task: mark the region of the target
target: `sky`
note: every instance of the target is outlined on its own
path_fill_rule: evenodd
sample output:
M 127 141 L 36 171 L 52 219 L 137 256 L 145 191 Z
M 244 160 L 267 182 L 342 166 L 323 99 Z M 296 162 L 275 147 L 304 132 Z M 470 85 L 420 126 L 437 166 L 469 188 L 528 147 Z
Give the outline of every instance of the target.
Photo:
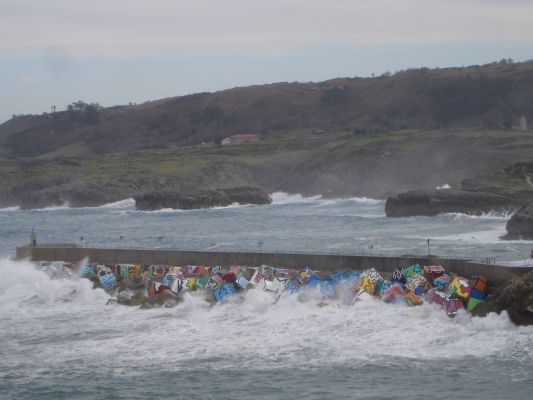
M 15 114 L 42 113 L 54 106 L 60 111 L 73 101 L 97 102 L 105 106 L 142 102 L 198 92 L 222 90 L 234 87 L 277 82 L 318 81 L 339 77 L 367 76 L 414 67 L 440 67 L 482 64 L 506 58 L 522 61 L 533 59 L 533 0 L 189 0 L 0 0 L 0 123 Z

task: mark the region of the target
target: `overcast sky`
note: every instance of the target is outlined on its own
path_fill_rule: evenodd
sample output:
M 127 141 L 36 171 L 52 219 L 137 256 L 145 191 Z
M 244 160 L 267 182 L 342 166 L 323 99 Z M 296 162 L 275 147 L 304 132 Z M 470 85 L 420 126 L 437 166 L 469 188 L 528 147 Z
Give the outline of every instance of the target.
M 0 123 L 14 114 L 48 112 L 53 104 L 60 110 L 75 99 L 99 103 L 106 106 L 247 85 L 284 81 L 317 81 L 342 76 L 365 76 L 417 66 L 439 67 L 481 64 L 505 58 L 521 61 L 533 58 L 533 0 L 180 0 L 0 0 Z

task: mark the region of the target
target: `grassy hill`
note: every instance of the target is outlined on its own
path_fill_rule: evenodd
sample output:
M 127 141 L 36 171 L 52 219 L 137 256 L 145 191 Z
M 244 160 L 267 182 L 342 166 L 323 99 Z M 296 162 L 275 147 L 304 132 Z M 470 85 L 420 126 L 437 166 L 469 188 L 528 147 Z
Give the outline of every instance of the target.
M 69 201 L 83 205 L 117 200 L 146 191 L 170 187 L 185 191 L 192 188 L 213 189 L 243 186 L 260 186 L 270 191 L 281 190 L 311 194 L 385 196 L 409 189 L 447 184 L 459 186 L 462 179 L 500 170 L 519 161 L 530 161 L 533 153 L 533 133 L 511 130 L 522 114 L 533 122 L 533 62 L 430 70 L 420 69 L 374 78 L 341 78 L 319 83 L 280 83 L 172 98 L 138 105 L 102 108 L 80 102 L 72 105 L 69 110 L 52 114 L 19 116 L 0 125 L 0 206 L 28 201 L 29 205 Z M 235 146 L 217 146 L 221 138 L 244 131 L 261 134 L 260 143 Z

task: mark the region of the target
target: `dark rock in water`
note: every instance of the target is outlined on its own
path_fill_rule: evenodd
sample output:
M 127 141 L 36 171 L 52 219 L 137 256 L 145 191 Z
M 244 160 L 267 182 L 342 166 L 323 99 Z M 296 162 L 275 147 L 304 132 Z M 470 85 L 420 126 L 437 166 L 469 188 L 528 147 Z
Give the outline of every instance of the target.
M 94 207 L 124 199 L 123 194 L 119 191 L 111 190 L 95 186 L 90 188 L 86 187 L 73 187 L 70 185 L 61 185 L 45 188 L 28 186 L 12 193 L 8 203 L 19 206 L 23 209 L 34 209 L 55 206 L 61 206 L 67 203 L 71 207 Z
M 459 190 L 415 190 L 396 195 L 388 198 L 385 207 L 386 215 L 390 217 L 400 217 L 424 215 L 425 216 L 434 216 L 442 213 L 455 212 L 477 215 L 492 211 L 503 212 L 518 208 L 522 205 L 519 200 L 506 196 L 483 192 L 475 192 Z
M 167 208 L 188 210 L 230 205 L 234 203 L 245 204 L 270 204 L 272 200 L 267 193 L 258 188 L 252 187 L 244 187 L 240 188 L 224 189 L 210 191 L 186 192 L 181 192 L 167 191 L 169 192 L 156 191 L 150 192 L 134 197 L 136 204 L 136 208 L 142 210 L 155 210 Z
M 479 316 L 484 316 L 490 312 L 495 312 L 499 313 L 505 310 L 507 311 L 512 322 L 518 325 L 533 325 L 533 270 L 524 275 L 519 277 L 515 277 L 501 287 L 494 289 L 485 302 L 481 303 L 473 310 L 473 314 Z
M 517 211 L 511 218 L 508 222 L 506 226 L 507 231 L 507 235 L 502 238 L 512 240 L 520 239 L 525 240 L 533 240 L 533 203 L 530 203 Z

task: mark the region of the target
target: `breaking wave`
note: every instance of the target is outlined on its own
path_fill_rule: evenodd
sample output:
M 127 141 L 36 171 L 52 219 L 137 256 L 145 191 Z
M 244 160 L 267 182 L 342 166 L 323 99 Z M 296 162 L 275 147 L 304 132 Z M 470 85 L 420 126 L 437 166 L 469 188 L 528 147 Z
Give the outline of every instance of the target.
M 308 197 L 305 197 L 300 194 L 291 194 L 284 192 L 275 192 L 269 195 L 272 199 L 272 204 L 276 204 L 278 205 L 285 204 L 306 203 L 315 202 L 321 199 L 321 195 L 317 195 Z
M 277 205 L 304 203 L 315 203 L 319 205 L 327 205 L 336 204 L 340 202 L 352 202 L 370 205 L 379 205 L 385 202 L 382 200 L 363 197 L 335 198 L 325 198 L 321 195 L 317 195 L 305 197 L 300 194 L 291 194 L 284 192 L 275 192 L 269 195 L 272 199 L 272 204 Z
M 14 206 L 10 207 L 0 208 L 0 212 L 9 212 L 16 211 L 20 210 L 20 207 L 18 206 Z
M 111 208 L 118 209 L 135 207 L 135 200 L 132 198 L 122 200 L 102 205 L 95 208 Z
M 43 368 L 56 367 L 58 363 L 83 361 L 83 365 L 93 367 L 109 364 L 113 366 L 140 366 L 161 360 L 179 370 L 194 362 L 195 367 L 227 368 L 228 363 L 239 363 L 239 367 L 266 369 L 389 360 L 393 357 L 416 360 L 450 360 L 493 357 L 520 357 L 528 359 L 533 358 L 533 327 L 518 328 L 511 323 L 506 313 L 479 318 L 461 312 L 454 320 L 449 318 L 436 306 L 429 304 L 417 307 L 387 304 L 375 301 L 361 301 L 351 306 L 334 301 L 325 301 L 312 293 L 304 300 L 295 296 L 283 297 L 275 304 L 271 294 L 258 289 L 249 291 L 241 298 L 225 304 L 210 306 L 200 294 L 186 294 L 183 302 L 173 308 L 162 307 L 149 310 L 106 304 L 109 296 L 100 289 L 93 290 L 89 280 L 51 280 L 43 273 L 33 269 L 31 263 L 0 260 L 0 272 L 4 278 L 0 283 L 0 319 L 10 324 L 11 335 L 3 342 L 6 365 L 19 364 L 23 359 L 17 337 L 27 337 L 24 352 L 39 358 Z M 170 338 L 179 338 L 179 347 L 187 351 L 168 352 Z M 62 351 L 61 359 L 53 356 L 56 351 Z M 52 329 L 53 334 L 42 334 Z
M 30 211 L 43 211 L 45 212 L 50 211 L 63 210 L 70 209 L 69 203 L 67 202 L 66 202 L 62 205 L 50 206 L 48 207 L 31 209 Z
M 515 212 L 507 209 L 506 211 L 500 212 L 493 211 L 479 215 L 475 215 L 462 213 L 448 213 L 440 214 L 446 217 L 450 217 L 454 221 L 460 221 L 476 219 L 494 220 L 504 220 L 506 221 L 510 219 Z
M 25 261 L 15 261 L 8 259 L 0 259 L 0 301 L 2 305 L 0 312 L 0 320 L 12 312 L 17 313 L 23 309 L 48 308 L 57 312 L 64 309 L 64 304 L 68 302 L 70 307 L 74 304 L 81 306 L 89 304 L 104 304 L 109 297 L 102 289 L 93 289 L 92 283 L 86 279 L 60 280 L 50 279 L 46 273 L 37 270 L 33 263 Z

